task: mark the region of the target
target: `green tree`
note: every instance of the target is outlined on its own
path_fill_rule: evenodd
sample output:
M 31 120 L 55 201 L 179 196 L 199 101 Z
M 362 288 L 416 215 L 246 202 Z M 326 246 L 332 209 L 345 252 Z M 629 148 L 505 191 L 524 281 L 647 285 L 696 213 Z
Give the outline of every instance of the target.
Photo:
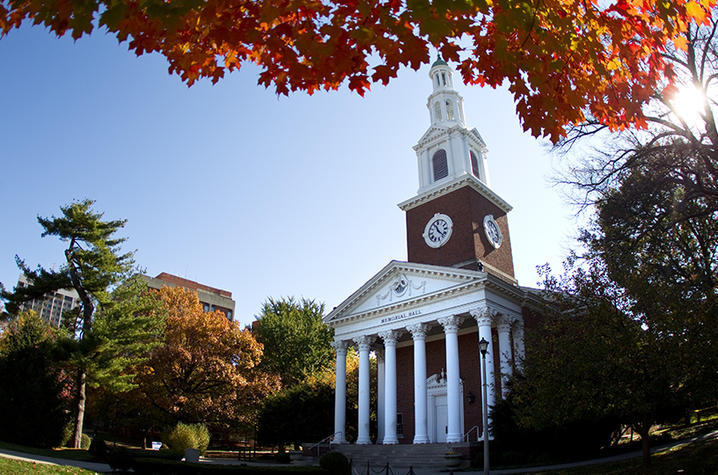
M 265 372 L 280 374 L 283 385 L 293 385 L 307 376 L 330 367 L 334 362 L 334 353 L 331 344 L 334 331 L 322 322 L 324 305 L 311 300 L 304 299 L 297 301 L 292 298 L 276 300 L 270 298 L 263 305 L 262 310 L 253 326 L 253 333 L 258 341 L 264 345 L 264 355 L 260 366 Z
M 66 322 L 71 336 L 75 341 L 66 346 L 76 375 L 75 384 L 75 404 L 74 447 L 80 448 L 85 411 L 88 371 L 94 369 L 99 381 L 110 381 L 111 377 L 104 378 L 102 373 L 117 375 L 118 367 L 130 360 L 121 356 L 126 349 L 120 348 L 123 337 L 126 344 L 137 336 L 133 330 L 128 333 L 115 333 L 120 330 L 129 330 L 138 324 L 135 314 L 124 314 L 123 310 L 130 310 L 113 302 L 111 290 L 130 275 L 133 264 L 132 253 L 121 253 L 120 246 L 125 240 L 114 236 L 125 224 L 124 220 L 103 220 L 103 215 L 92 209 L 94 201 L 84 200 L 61 207 L 61 216 L 48 218 L 38 217 L 38 221 L 43 229 L 42 236 L 55 236 L 68 245 L 64 252 L 66 263 L 57 270 L 48 270 L 39 266 L 33 271 L 18 257 L 17 264 L 30 281 L 30 286 L 15 288 L 13 292 L 2 292 L 9 314 L 16 314 L 21 303 L 57 290 L 71 288 L 76 290 L 80 298 L 80 307 L 73 320 Z M 105 314 L 103 321 L 94 325 L 96 317 Z M 127 378 L 120 381 L 121 385 L 127 383 Z M 118 296 L 125 290 L 119 290 Z
M 605 265 L 598 259 L 576 268 L 563 280 L 547 279 L 550 299 L 554 307 L 547 310 L 537 329 L 527 332 L 526 356 L 522 373 L 513 380 L 512 387 L 519 425 L 536 430 L 554 429 L 579 423 L 613 420 L 631 427 L 642 437 L 644 462 L 649 463 L 650 429 L 653 424 L 677 418 L 684 413 L 686 403 L 684 391 L 676 380 L 672 359 L 675 353 L 671 342 L 647 329 L 630 312 L 631 300 L 622 288 L 607 276 Z
M 595 228 L 584 234 L 583 239 L 591 254 L 606 263 L 607 275 L 627 292 L 630 310 L 655 337 L 670 344 L 675 350 L 673 381 L 689 393 L 695 407 L 716 402 L 718 377 L 712 369 L 718 364 L 718 352 L 712 344 L 718 337 L 718 211 L 710 199 L 696 196 L 682 184 L 663 172 L 668 163 L 683 160 L 701 161 L 698 157 L 685 157 L 679 143 L 675 149 L 665 149 L 637 157 L 631 168 L 622 173 L 617 187 L 605 193 L 598 207 L 598 218 Z
M 318 441 L 332 433 L 334 413 L 334 386 L 325 380 L 314 380 L 312 381 L 303 381 L 268 397 L 264 400 L 262 409 L 259 415 L 257 427 L 258 439 L 261 444 L 284 446 L 291 443 L 296 447 L 305 442 Z
M 0 332 L 0 372 L 4 381 L 0 386 L 0 439 L 24 444 L 51 447 L 58 445 L 62 440 L 64 428 L 70 420 L 68 399 L 64 396 L 66 377 L 57 363 L 57 332 L 32 311 L 21 314 L 18 318 L 6 324 Z

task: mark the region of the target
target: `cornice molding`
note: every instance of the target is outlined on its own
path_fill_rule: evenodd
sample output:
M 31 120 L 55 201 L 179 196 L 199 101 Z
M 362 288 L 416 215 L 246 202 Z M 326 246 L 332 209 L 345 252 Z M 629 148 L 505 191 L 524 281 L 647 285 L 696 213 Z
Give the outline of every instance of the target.
M 450 137 L 456 133 L 466 136 L 469 141 L 473 143 L 483 154 L 488 152 L 486 145 L 480 137 L 473 133 L 473 129 L 470 130 L 456 121 L 453 125 L 444 126 L 436 124 L 432 125 L 422 136 L 413 148 L 417 152 L 422 149 L 428 148 Z
M 507 214 L 513 207 L 509 204 L 476 178 L 470 175 L 466 174 L 442 185 L 436 187 L 398 204 L 399 208 L 405 212 L 439 197 L 446 195 L 463 187 L 468 186 L 480 194 L 498 207 Z

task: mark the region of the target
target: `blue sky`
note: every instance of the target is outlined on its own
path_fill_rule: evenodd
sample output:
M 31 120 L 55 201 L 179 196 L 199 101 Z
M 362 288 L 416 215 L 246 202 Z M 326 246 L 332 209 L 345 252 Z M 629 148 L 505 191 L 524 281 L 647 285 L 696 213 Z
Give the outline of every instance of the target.
M 19 278 L 13 255 L 18 254 L 30 265 L 62 265 L 62 242 L 43 237 L 35 216 L 58 215 L 60 206 L 76 199 L 92 198 L 108 219 L 126 218 L 126 249 L 137 249 L 136 260 L 152 276 L 164 271 L 231 291 L 237 303 L 237 317 L 243 324 L 252 321 L 267 297 L 298 296 L 325 302 L 328 310 L 341 302 L 392 259 L 406 260 L 405 220 L 396 204 L 414 195 L 419 187 L 413 146 L 430 125 L 425 102 L 432 89 L 427 66 L 416 72 L 407 69 L 387 87 L 377 86 L 363 98 L 347 91 L 280 97 L 256 84 L 258 70 L 250 64 L 213 86 L 206 80 L 189 88 L 167 72 L 167 62 L 159 55 L 137 57 L 101 30 L 75 42 L 70 38 L 58 38 L 39 27 L 27 26 L 0 39 L 0 98 L 4 111 L 0 119 L 0 282 L 11 288 Z M 505 91 L 463 86 L 457 78 L 468 125 L 478 128 L 488 145 L 491 188 L 513 206 L 509 221 L 516 274 L 521 285 L 536 285 L 536 265 L 548 262 L 558 269 L 575 233 L 574 211 L 548 181 L 556 161 L 541 142 L 522 132 L 510 97 Z

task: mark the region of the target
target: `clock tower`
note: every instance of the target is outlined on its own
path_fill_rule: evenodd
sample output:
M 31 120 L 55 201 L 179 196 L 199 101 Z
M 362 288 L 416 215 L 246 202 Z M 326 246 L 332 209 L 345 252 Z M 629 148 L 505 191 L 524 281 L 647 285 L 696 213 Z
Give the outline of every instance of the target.
M 414 147 L 416 152 L 420 185 L 416 196 L 398 205 L 406 213 L 408 261 L 412 262 L 486 271 L 515 283 L 507 216 L 512 207 L 490 189 L 486 144 L 477 130 L 465 127 L 463 99 L 453 87 L 453 70 L 439 58 L 428 71 L 434 88 L 427 102 L 430 118 L 430 126 Z

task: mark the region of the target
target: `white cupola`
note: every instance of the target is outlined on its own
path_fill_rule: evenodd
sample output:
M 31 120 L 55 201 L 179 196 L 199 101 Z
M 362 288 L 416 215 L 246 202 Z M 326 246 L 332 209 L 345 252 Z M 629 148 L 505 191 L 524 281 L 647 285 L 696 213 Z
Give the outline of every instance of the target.
M 488 186 L 489 180 L 486 162 L 487 147 L 477 129 L 466 129 L 463 106 L 463 99 L 453 87 L 453 71 L 446 62 L 440 58 L 432 64 L 429 74 L 432 82 L 433 90 L 427 101 L 430 117 L 430 127 L 414 147 L 417 154 L 419 173 L 419 194 L 459 178 L 470 176 Z
M 431 124 L 443 124 L 458 123 L 464 126 L 463 99 L 453 87 L 453 72 L 446 62 L 439 58 L 431 67 L 429 74 L 432 80 L 433 88 L 433 93 L 429 96 L 427 106 L 429 108 Z

